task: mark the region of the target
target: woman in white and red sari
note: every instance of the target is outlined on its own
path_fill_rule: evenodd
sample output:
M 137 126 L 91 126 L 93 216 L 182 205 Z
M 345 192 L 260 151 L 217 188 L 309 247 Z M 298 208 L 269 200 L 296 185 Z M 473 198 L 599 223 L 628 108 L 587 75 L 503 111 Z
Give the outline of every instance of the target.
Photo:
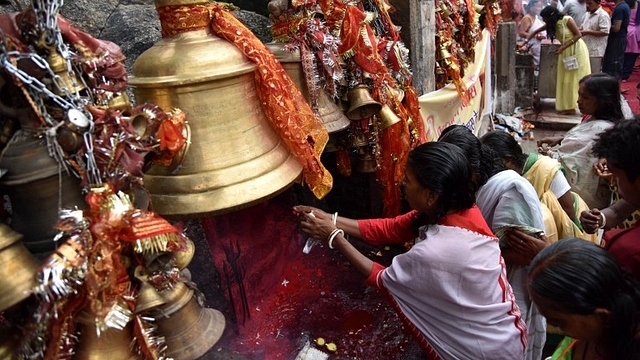
M 500 253 L 498 241 L 485 222 L 480 211 L 474 203 L 475 199 L 468 162 L 460 149 L 451 143 L 430 142 L 420 145 L 409 153 L 403 185 L 405 199 L 414 210 L 406 214 L 387 219 L 355 220 L 329 214 L 319 209 L 306 206 L 296 206 L 294 210 L 299 213 L 301 229 L 315 239 L 327 239 L 329 247 L 339 250 L 355 268 L 367 278 L 367 283 L 382 290 L 416 337 L 425 355 L 430 359 L 522 359 L 527 341 L 527 332 L 506 276 L 505 265 Z M 363 255 L 346 239 L 345 234 L 364 239 L 373 244 L 415 242 L 410 250 L 395 257 L 390 266 L 386 268 Z

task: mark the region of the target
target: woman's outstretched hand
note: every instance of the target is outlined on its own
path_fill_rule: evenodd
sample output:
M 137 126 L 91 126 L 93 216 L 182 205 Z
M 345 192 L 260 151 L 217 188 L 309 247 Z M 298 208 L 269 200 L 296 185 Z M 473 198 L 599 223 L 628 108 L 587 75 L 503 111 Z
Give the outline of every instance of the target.
M 293 208 L 294 213 L 298 216 L 298 220 L 301 230 L 308 235 L 313 238 L 320 241 L 326 242 L 331 233 L 336 227 L 333 223 L 332 219 L 332 215 L 325 212 L 317 208 L 309 206 L 298 205 Z

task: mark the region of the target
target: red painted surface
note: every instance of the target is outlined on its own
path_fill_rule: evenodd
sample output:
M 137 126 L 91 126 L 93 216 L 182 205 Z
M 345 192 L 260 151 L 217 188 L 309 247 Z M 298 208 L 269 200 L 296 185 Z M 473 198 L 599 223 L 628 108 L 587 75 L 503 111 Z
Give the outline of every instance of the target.
M 412 338 L 403 331 L 401 321 L 376 289 L 364 285 L 364 280 L 340 254 L 323 245 L 316 245 L 308 255 L 301 252 L 307 237 L 299 233 L 291 208 L 293 204 L 282 196 L 259 205 L 230 214 L 206 218 L 202 221 L 217 271 L 221 274 L 222 284 L 226 297 L 232 304 L 233 313 L 226 314 L 228 323 L 236 331 L 228 331 L 221 341 L 234 353 L 252 359 L 294 359 L 307 340 L 314 344 L 313 340 L 320 337 L 336 344 L 338 349 L 333 358 L 370 359 L 414 359 L 420 352 Z M 388 260 L 375 248 L 363 246 L 364 253 L 379 261 Z M 234 261 L 236 265 L 236 278 L 231 265 Z M 243 292 L 246 302 L 242 303 Z

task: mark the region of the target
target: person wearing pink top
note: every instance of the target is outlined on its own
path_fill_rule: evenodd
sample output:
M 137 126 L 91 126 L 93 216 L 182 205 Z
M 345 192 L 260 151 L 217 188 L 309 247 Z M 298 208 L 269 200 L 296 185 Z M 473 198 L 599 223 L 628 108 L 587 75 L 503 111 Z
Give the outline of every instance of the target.
M 631 75 L 637 59 L 640 54 L 640 16 L 637 16 L 638 6 L 637 0 L 628 0 L 627 3 L 631 9 L 629 23 L 627 27 L 627 44 L 624 56 L 623 66 L 621 78 L 624 81 L 628 80 Z
M 413 211 L 395 218 L 385 219 L 355 220 L 329 214 L 317 208 L 299 205 L 293 208 L 299 214 L 300 228 L 314 239 L 325 239 L 329 247 L 338 251 L 366 278 L 367 284 L 378 287 L 398 313 L 416 339 L 427 359 L 472 359 L 477 360 L 522 359 L 527 342 L 527 330 L 506 275 L 506 270 L 497 239 L 490 230 L 475 202 L 469 164 L 462 150 L 453 144 L 441 142 L 427 142 L 410 151 L 405 171 L 405 177 L 402 185 L 404 196 Z M 414 245 L 406 252 L 395 257 L 388 268 L 373 261 L 358 251 L 344 235 L 363 239 L 371 243 L 405 243 L 413 240 Z

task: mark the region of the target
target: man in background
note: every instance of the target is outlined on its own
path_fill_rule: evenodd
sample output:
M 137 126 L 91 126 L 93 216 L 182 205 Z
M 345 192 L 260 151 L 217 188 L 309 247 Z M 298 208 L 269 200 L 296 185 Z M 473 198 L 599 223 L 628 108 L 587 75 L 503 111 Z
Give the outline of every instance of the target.
M 582 37 L 588 48 L 589 52 L 592 73 L 596 73 L 601 71 L 602 63 L 602 59 L 604 55 L 607 44 L 607 38 L 609 34 L 611 26 L 611 20 L 609 15 L 600 5 L 600 0 L 586 0 L 585 4 L 587 11 L 584 15 L 580 29 Z
M 602 71 L 615 77 L 621 81 L 622 69 L 627 42 L 627 29 L 630 18 L 630 6 L 623 0 L 616 0 L 614 9 L 611 18 L 611 28 L 607 40 L 607 44 L 603 58 L 602 65 Z

